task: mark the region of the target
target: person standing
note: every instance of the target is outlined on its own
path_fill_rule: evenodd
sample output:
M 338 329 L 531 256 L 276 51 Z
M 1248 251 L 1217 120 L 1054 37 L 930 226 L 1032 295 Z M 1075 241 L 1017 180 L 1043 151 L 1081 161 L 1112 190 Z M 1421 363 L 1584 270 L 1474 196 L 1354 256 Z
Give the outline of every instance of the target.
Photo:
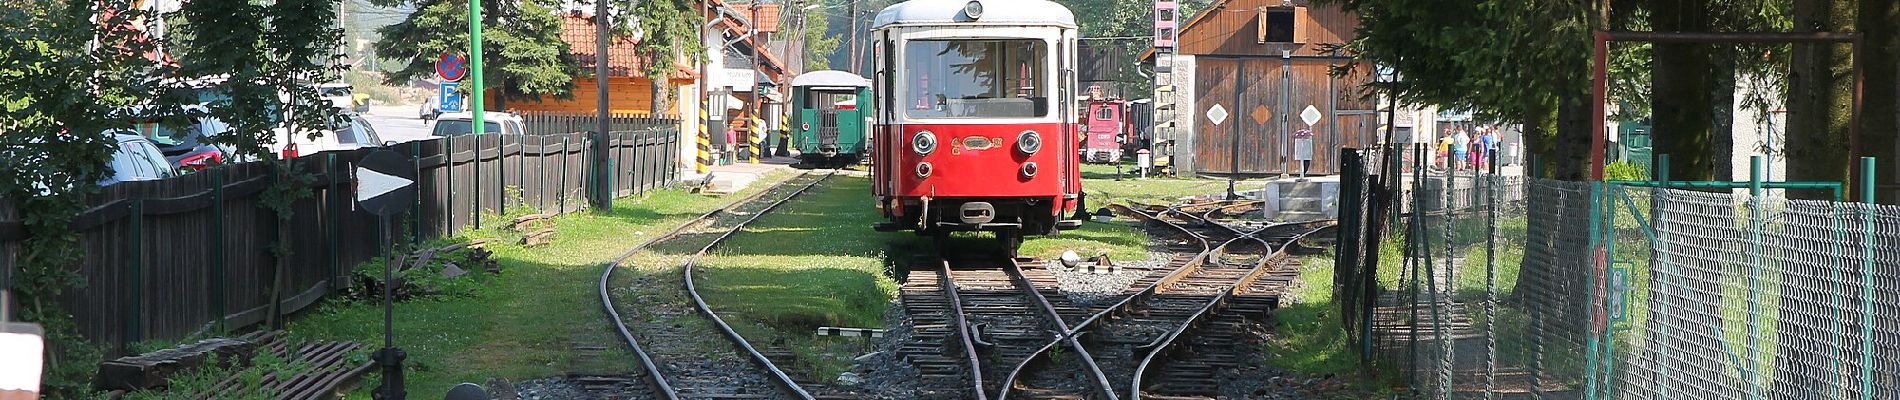
M 1470 137 L 1465 130 L 1460 129 L 1456 131 L 1452 147 L 1455 157 L 1455 161 L 1458 165 L 1457 170 L 1462 170 L 1468 165 L 1469 159 Z
M 1443 131 L 1443 136 L 1438 140 L 1437 147 L 1437 166 L 1448 171 L 1451 167 L 1451 147 L 1454 141 L 1452 129 L 1448 128 Z

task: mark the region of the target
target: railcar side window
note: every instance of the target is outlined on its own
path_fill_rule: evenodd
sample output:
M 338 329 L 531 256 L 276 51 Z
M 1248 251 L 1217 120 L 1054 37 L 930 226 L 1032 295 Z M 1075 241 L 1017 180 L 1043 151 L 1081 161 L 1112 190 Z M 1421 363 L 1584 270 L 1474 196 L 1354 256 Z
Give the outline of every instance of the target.
M 899 104 L 909 118 L 1027 118 L 1048 116 L 1048 86 L 1045 81 L 1048 54 L 1046 41 L 1031 39 L 1012 39 L 1008 40 L 926 40 L 910 41 L 905 44 L 904 68 L 906 87 Z

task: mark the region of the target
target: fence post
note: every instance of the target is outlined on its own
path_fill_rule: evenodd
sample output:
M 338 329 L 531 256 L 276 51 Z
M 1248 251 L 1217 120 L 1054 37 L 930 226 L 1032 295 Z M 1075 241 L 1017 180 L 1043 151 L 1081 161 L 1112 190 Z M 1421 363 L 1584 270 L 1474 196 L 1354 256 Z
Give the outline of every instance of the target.
M 526 142 L 529 136 L 525 135 L 517 137 L 517 146 L 516 163 L 518 192 L 522 193 L 517 206 L 527 207 L 526 180 L 528 172 L 525 166 L 526 150 Z
M 424 177 L 421 158 L 421 141 L 416 141 L 410 142 L 412 162 L 418 186 L 414 213 L 408 214 L 411 221 L 412 239 L 412 246 L 423 240 L 421 227 L 424 213 L 424 200 L 425 192 L 421 190 L 421 182 Z M 428 177 L 433 183 L 433 174 Z
M 336 152 L 325 153 L 325 172 L 327 199 L 322 219 L 328 228 L 325 245 L 326 249 L 325 255 L 329 260 L 326 281 L 331 282 L 331 288 L 335 288 L 337 278 L 340 274 L 342 261 L 340 256 L 342 208 L 344 200 L 339 175 L 344 174 L 346 169 L 339 167 Z M 376 246 L 382 247 L 380 240 Z
M 455 165 L 454 150 L 455 137 L 443 137 L 442 142 L 442 152 L 444 160 L 443 168 L 445 172 L 445 179 L 441 182 L 447 186 L 444 191 L 446 193 L 443 212 L 441 213 L 442 227 L 441 233 L 445 235 L 451 235 L 455 230 L 453 219 L 456 214 L 454 210 L 456 204 L 454 195 L 457 187 L 454 177 Z
M 1588 400 L 1597 400 L 1597 368 L 1602 361 L 1599 357 L 1599 337 L 1596 333 L 1596 314 L 1600 309 L 1601 301 L 1597 298 L 1598 290 L 1597 274 L 1598 264 L 1605 255 L 1594 254 L 1600 247 L 1603 234 L 1601 227 L 1604 219 L 1602 215 L 1602 199 L 1604 195 L 1603 181 L 1590 181 L 1589 203 L 1588 244 L 1590 255 L 1590 268 L 1585 273 L 1586 307 L 1588 318 L 1584 323 L 1586 336 L 1586 382 L 1584 398 Z
M 567 213 L 566 198 L 570 188 L 566 187 L 568 175 L 568 165 L 569 143 L 570 135 L 563 135 L 561 141 L 562 145 L 558 156 L 561 164 L 560 169 L 560 174 L 561 180 L 557 187 L 559 191 L 558 197 L 559 213 Z
M 484 194 L 482 187 L 482 164 L 484 141 L 482 135 L 471 135 L 476 143 L 473 147 L 474 178 L 471 180 L 474 186 L 472 214 L 474 230 L 481 230 L 482 202 Z
M 1876 182 L 1875 178 L 1877 161 L 1874 157 L 1862 157 L 1860 165 L 1861 169 L 1861 212 L 1864 228 L 1862 234 L 1862 287 L 1861 364 L 1860 372 L 1861 388 L 1861 399 L 1870 400 L 1874 398 L 1873 375 L 1874 308 L 1875 284 L 1873 271 L 1875 267 L 1875 222 L 1873 206 L 1875 199 Z
M 1743 380 L 1747 384 L 1750 399 L 1758 400 L 1762 398 L 1760 376 L 1756 369 L 1760 365 L 1761 315 L 1760 307 L 1761 299 L 1763 266 L 1761 254 L 1763 244 L 1762 229 L 1762 194 L 1763 170 L 1762 157 L 1758 155 L 1750 157 L 1750 202 L 1749 240 L 1750 246 L 1748 289 L 1749 297 L 1748 304 L 1747 337 L 1748 364 L 1743 371 Z
M 123 350 L 128 344 L 142 340 L 143 270 L 143 199 L 133 199 L 128 206 L 129 210 L 131 239 L 127 244 L 129 248 L 129 266 L 127 274 L 131 282 L 129 286 L 131 293 L 126 299 L 126 317 L 123 337 L 119 344 Z
M 212 239 L 211 244 L 214 255 L 211 261 L 211 285 L 212 309 L 215 319 L 215 331 L 220 333 L 225 332 L 226 302 L 226 265 L 228 252 L 225 243 L 225 224 L 224 165 L 209 169 L 213 195 L 212 216 Z

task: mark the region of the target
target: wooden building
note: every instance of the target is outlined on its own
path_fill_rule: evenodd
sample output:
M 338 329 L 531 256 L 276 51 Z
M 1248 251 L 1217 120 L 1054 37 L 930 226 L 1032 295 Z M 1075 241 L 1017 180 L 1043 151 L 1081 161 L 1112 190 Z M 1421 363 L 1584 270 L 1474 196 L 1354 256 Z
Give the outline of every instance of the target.
M 1353 38 L 1358 18 L 1332 5 L 1319 5 L 1310 0 L 1220 0 L 1199 12 L 1181 26 L 1172 68 L 1178 83 L 1156 89 L 1174 91 L 1176 112 L 1158 112 L 1156 124 L 1172 124 L 1172 137 L 1158 139 L 1172 141 L 1170 157 L 1177 173 L 1256 176 L 1300 173 L 1302 164 L 1297 161 L 1294 135 L 1303 129 L 1312 133 L 1313 150 L 1309 173 L 1337 173 L 1337 150 L 1344 147 L 1362 148 L 1378 142 L 1378 118 L 1365 86 L 1373 80 L 1372 66 L 1361 64 L 1342 74 L 1328 73 L 1351 63 L 1352 59 L 1332 50 Z M 1320 114 L 1320 121 L 1308 126 L 1299 115 L 1310 106 Z M 1153 63 L 1157 55 L 1153 49 L 1143 54 L 1143 61 Z

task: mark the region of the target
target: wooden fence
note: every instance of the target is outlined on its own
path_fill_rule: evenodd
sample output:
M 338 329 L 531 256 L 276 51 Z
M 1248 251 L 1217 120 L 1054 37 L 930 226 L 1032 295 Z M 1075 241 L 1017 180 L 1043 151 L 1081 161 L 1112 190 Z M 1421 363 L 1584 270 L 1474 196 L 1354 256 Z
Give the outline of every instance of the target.
M 593 179 L 608 179 L 617 197 L 662 188 L 677 179 L 678 128 L 664 120 L 651 120 L 645 129 L 609 133 L 609 177 L 589 177 L 590 133 L 467 136 L 402 143 L 388 148 L 412 159 L 418 172 L 417 208 L 394 220 L 390 232 L 379 229 L 376 217 L 355 207 L 351 171 L 372 149 L 318 153 L 293 160 L 297 169 L 316 175 L 311 196 L 296 201 L 286 226 L 262 205 L 260 196 L 273 180 L 267 164 L 236 164 L 162 181 L 128 182 L 106 187 L 88 202 L 93 206 L 70 224 L 82 236 L 84 286 L 72 288 L 60 299 L 87 336 L 116 356 L 129 344 L 148 339 L 176 339 L 203 331 L 241 327 L 265 321 L 272 313 L 289 314 L 305 308 L 349 282 L 350 269 L 383 253 L 386 245 L 405 239 L 429 239 L 502 221 L 484 220 L 483 214 L 524 206 L 547 211 L 572 212 L 587 208 L 585 189 Z M 19 242 L 25 238 L 12 206 L 0 200 L 0 259 L 12 270 Z M 273 293 L 274 247 L 279 227 L 288 228 L 290 256 L 281 291 Z

